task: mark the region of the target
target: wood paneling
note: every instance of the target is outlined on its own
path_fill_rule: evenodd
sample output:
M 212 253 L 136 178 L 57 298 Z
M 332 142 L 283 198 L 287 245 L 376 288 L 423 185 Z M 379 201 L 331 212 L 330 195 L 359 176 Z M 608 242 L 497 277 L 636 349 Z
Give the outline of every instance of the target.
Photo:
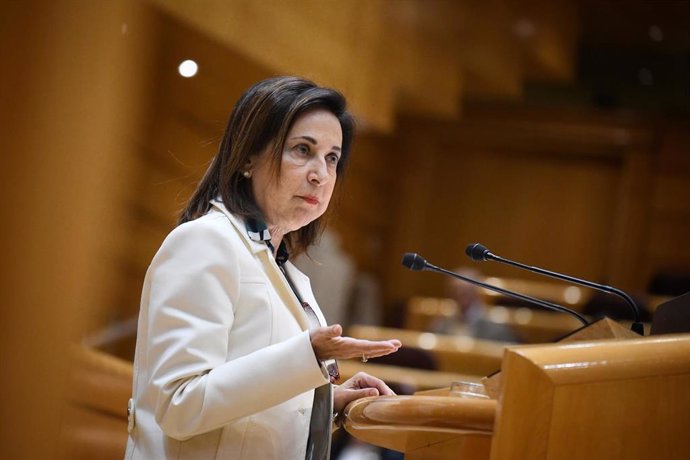
M 406 167 L 406 184 L 417 184 L 401 191 L 406 209 L 399 214 L 397 228 L 404 229 L 394 244 L 399 254 L 407 251 L 418 252 L 438 266 L 451 267 L 471 263 L 464 254 L 466 244 L 481 242 L 498 254 L 514 259 L 591 279 L 605 279 L 608 274 L 607 259 L 613 239 L 610 230 L 613 220 L 612 212 L 618 205 L 619 165 L 608 158 L 593 158 L 495 150 L 487 148 L 466 147 L 421 131 L 408 145 L 424 145 L 410 150 Z M 444 280 L 440 275 L 406 273 L 396 267 L 388 272 L 398 288 L 396 295 L 426 294 L 440 293 Z M 512 269 L 487 262 L 479 268 L 489 274 L 500 276 L 523 276 Z
M 209 0 L 194 2 L 175 0 L 149 0 L 155 5 L 273 72 L 300 74 L 346 91 L 355 111 L 367 125 L 383 131 L 393 131 L 397 110 L 444 117 L 453 117 L 460 113 L 460 102 L 465 94 L 519 99 L 526 69 L 536 78 L 563 81 L 572 78 L 577 33 L 575 9 L 571 0 L 533 0 L 526 5 L 516 0 L 464 1 L 437 0 L 415 1 L 358 0 L 336 3 L 311 0 L 275 1 L 235 1 Z M 519 22 L 528 22 L 534 31 L 526 36 L 520 36 Z
M 689 123 L 685 122 L 667 123 L 664 129 L 659 156 L 654 166 L 653 187 L 649 215 L 650 227 L 646 240 L 640 249 L 642 254 L 645 279 L 650 280 L 658 271 L 675 272 L 681 274 L 690 273 L 690 210 L 690 137 Z
M 461 58 L 464 77 L 464 88 L 467 93 L 484 98 L 519 99 L 522 92 L 522 82 L 524 74 L 520 45 L 511 32 L 518 8 L 516 3 L 503 0 L 467 1 L 471 16 L 466 29 L 462 32 L 460 42 L 466 45 L 458 47 L 457 52 L 461 54 Z
M 390 166 L 398 161 L 398 154 L 391 147 L 390 139 L 384 136 L 364 133 L 356 139 L 347 173 L 333 204 L 332 221 L 334 229 L 342 236 L 344 249 L 354 258 L 359 270 L 370 272 L 382 277 L 382 266 L 380 261 L 388 237 L 394 230 L 394 223 L 396 192 L 398 185 L 398 178 L 388 173 Z
M 527 79 L 539 81 L 569 81 L 574 80 L 577 40 L 580 34 L 577 20 L 578 14 L 576 2 L 565 0 L 551 1 L 531 0 L 520 2 L 513 27 L 517 40 L 521 41 L 524 60 L 523 68 Z
M 642 293 L 645 288 L 645 282 L 643 266 L 644 262 L 643 255 L 640 249 L 644 244 L 650 230 L 650 199 L 652 192 L 652 172 L 650 167 L 652 163 L 649 152 L 631 151 L 624 156 L 624 164 L 621 171 L 621 179 L 613 225 L 609 230 L 616 238 L 612 240 L 612 245 L 609 255 L 609 266 L 606 281 L 611 284 L 627 288 L 634 287 Z
M 619 458 L 642 459 L 654 458 L 681 459 L 690 455 L 690 446 L 685 440 L 685 428 L 690 422 L 690 402 L 686 389 L 690 382 L 689 366 L 690 334 L 640 338 L 629 340 L 603 340 L 573 345 L 530 346 L 509 348 L 504 358 L 502 370 L 504 384 L 495 426 L 491 459 L 546 459 Z M 525 414 L 529 414 L 529 423 L 525 423 Z
M 461 32 L 469 19 L 466 6 L 463 2 L 456 2 L 444 0 L 433 0 L 422 2 L 411 0 L 402 0 L 393 4 L 388 1 L 387 12 L 388 32 L 385 37 L 385 46 L 391 52 L 390 63 L 396 70 L 390 78 L 392 85 L 399 86 L 397 91 L 399 111 L 453 118 L 459 114 L 461 97 L 463 89 L 463 70 L 460 55 L 457 50 Z
M 346 92 L 357 111 L 371 125 L 385 129 L 392 126 L 394 89 L 387 81 L 393 70 L 390 66 L 380 66 L 387 56 L 383 48 L 374 44 L 381 42 L 385 31 L 384 2 L 379 0 L 341 3 L 336 14 L 330 3 L 310 0 L 295 2 L 267 1 L 243 1 L 229 2 L 217 0 L 194 2 L 171 0 L 151 0 L 157 5 L 191 25 L 237 50 L 255 62 L 273 72 L 302 75 L 339 88 Z
M 64 414 L 63 435 L 65 439 L 64 457 L 70 460 L 113 459 L 120 459 L 124 457 L 127 438 L 127 405 L 131 395 L 132 369 L 132 361 L 124 361 L 92 349 L 75 347 L 70 353 L 73 361 L 69 376 L 68 405 Z
M 654 171 L 661 159 L 657 149 L 659 131 L 655 121 L 634 117 L 619 117 L 609 114 L 508 107 L 485 104 L 469 106 L 462 121 L 452 123 L 408 117 L 400 121 L 400 135 L 395 137 L 395 148 L 401 159 L 392 173 L 401 178 L 394 234 L 385 252 L 387 299 L 392 301 L 414 295 L 441 295 L 445 281 L 442 275 L 427 273 L 410 273 L 399 267 L 399 259 L 403 252 L 418 252 L 434 264 L 450 268 L 472 263 L 463 253 L 468 243 L 481 242 L 504 257 L 584 278 L 612 284 L 635 293 L 644 293 L 649 277 L 650 252 L 678 267 L 690 263 L 679 236 L 686 230 L 689 221 L 683 210 L 685 199 L 672 197 L 668 212 L 662 219 L 653 203 L 655 183 L 665 180 Z M 477 267 L 489 275 L 532 278 L 528 273 L 487 261 Z M 686 173 L 676 172 L 676 180 L 665 186 L 682 193 Z M 664 242 L 651 249 L 652 241 L 665 238 Z
M 134 1 L 87 2 L 60 0 L 56 1 L 3 2 L 0 29 L 3 64 L 0 80 L 2 106 L 0 128 L 3 147 L 0 187 L 3 198 L 2 252 L 7 261 L 0 276 L 3 314 L 0 349 L 2 365 L 2 394 L 6 395 L 1 408 L 1 458 L 61 458 L 60 436 L 70 342 L 81 339 L 86 330 L 105 317 L 109 293 L 103 288 L 111 274 L 111 255 L 120 251 L 126 211 L 122 197 L 131 184 L 133 144 L 137 142 L 146 99 L 143 93 L 148 69 L 149 31 L 146 12 Z

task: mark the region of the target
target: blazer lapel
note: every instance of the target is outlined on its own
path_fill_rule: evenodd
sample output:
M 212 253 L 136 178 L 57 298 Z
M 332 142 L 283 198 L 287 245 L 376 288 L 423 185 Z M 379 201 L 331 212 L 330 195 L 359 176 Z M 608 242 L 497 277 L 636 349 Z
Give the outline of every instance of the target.
M 268 276 L 276 291 L 295 318 L 303 331 L 310 329 L 309 321 L 304 309 L 295 295 L 280 269 L 268 250 L 260 253 L 259 257 L 266 270 Z
M 229 212 L 222 203 L 216 200 L 212 200 L 211 203 L 228 218 L 235 229 L 251 251 L 255 254 L 263 266 L 266 273 L 270 281 L 284 304 L 295 318 L 302 330 L 309 330 L 309 320 L 302 306 L 292 290 L 272 255 L 267 245 L 262 242 L 258 242 L 251 239 L 248 234 L 244 222 Z

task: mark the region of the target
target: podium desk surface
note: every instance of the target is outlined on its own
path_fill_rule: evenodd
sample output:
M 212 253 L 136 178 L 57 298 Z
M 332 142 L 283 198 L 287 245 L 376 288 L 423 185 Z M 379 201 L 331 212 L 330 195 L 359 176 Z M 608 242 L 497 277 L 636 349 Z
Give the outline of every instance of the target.
M 489 440 L 493 430 L 497 404 L 496 400 L 485 398 L 470 398 L 454 396 L 437 396 L 415 395 L 413 396 L 385 396 L 364 398 L 353 402 L 347 406 L 345 417 L 345 429 L 358 439 L 401 452 L 407 452 L 428 444 L 462 436 L 485 437 Z

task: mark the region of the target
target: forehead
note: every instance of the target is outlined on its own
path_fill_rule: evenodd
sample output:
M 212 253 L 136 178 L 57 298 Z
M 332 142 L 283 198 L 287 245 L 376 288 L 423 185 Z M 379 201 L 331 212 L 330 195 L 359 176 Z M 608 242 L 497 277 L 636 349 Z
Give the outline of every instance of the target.
M 319 143 L 332 143 L 328 147 L 335 146 L 340 147 L 342 142 L 342 129 L 339 120 L 334 114 L 327 110 L 317 108 L 300 114 L 295 120 L 288 133 L 288 138 L 306 136 L 313 138 Z

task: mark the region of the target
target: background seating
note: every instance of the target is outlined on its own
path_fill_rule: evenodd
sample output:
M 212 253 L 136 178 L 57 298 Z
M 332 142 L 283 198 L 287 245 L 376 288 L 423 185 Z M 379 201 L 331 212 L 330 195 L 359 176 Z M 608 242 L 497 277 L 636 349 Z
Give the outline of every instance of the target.
M 114 459 L 121 460 L 124 456 L 127 439 L 127 403 L 131 396 L 132 382 L 132 363 L 90 348 L 75 347 L 72 352 L 72 363 L 69 376 L 69 392 L 64 417 L 64 422 L 61 438 L 63 457 L 73 460 L 105 460 Z

